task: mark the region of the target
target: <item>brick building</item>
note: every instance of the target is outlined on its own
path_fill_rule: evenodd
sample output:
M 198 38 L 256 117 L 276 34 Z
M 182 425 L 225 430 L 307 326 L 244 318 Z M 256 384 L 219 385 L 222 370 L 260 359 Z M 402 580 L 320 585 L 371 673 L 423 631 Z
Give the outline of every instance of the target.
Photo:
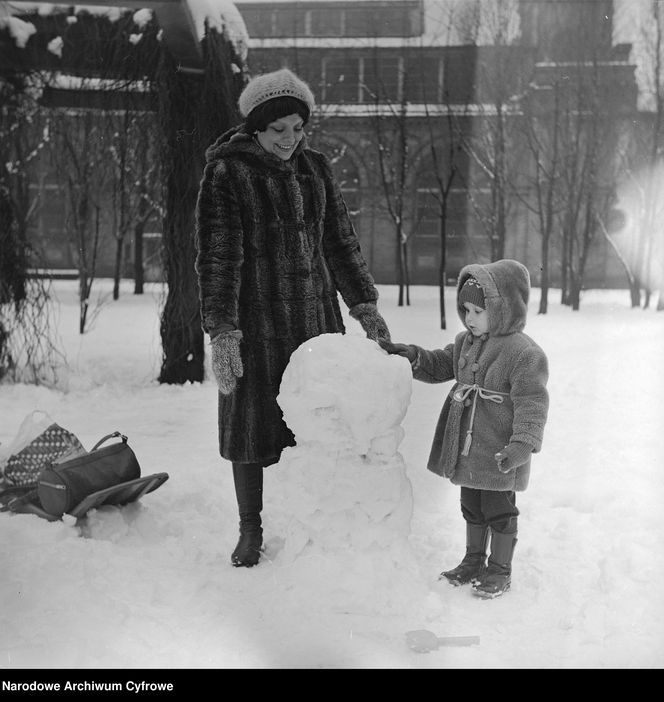
M 540 227 L 534 208 L 533 174 L 526 143 L 529 116 L 536 112 L 541 123 L 553 109 L 554 84 L 574 84 L 582 73 L 592 74 L 602 90 L 602 116 L 611 121 L 611 136 L 606 130 L 607 154 L 620 141 L 622 129 L 640 119 L 630 46 L 615 43 L 613 25 L 614 0 L 563 1 L 545 0 L 314 0 L 238 0 L 234 3 L 243 18 L 249 38 L 248 67 L 251 74 L 288 66 L 309 82 L 319 106 L 308 128 L 311 144 L 331 156 L 372 272 L 379 283 L 392 284 L 398 281 L 401 252 L 411 284 L 437 284 L 439 276 L 444 227 L 446 283 L 453 282 L 461 266 L 472 260 L 489 260 L 498 254 L 523 260 L 537 285 L 542 260 Z M 64 241 L 64 211 L 55 173 L 44 172 L 34 187 L 40 190 L 40 207 L 29 234 L 45 244 L 46 266 L 63 269 L 71 267 L 73 258 Z M 586 287 L 623 286 L 626 278 L 616 257 L 600 236 L 591 246 L 585 278 Z M 146 280 L 160 279 L 160 222 L 155 217 L 145 230 Z M 549 263 L 552 285 L 557 283 L 562 252 L 554 239 Z M 113 246 L 102 248 L 98 275 L 113 274 Z M 123 273 L 131 277 L 133 253 L 127 245 Z M 495 13 L 497 6 L 510 12 Z M 441 210 L 443 187 L 445 210 Z
M 236 4 L 244 19 L 250 39 L 248 64 L 252 74 L 287 66 L 309 81 L 319 103 L 319 115 L 310 128 L 312 144 L 332 155 L 367 258 L 378 283 L 395 283 L 397 274 L 397 232 L 394 213 L 395 189 L 402 193 L 401 218 L 411 284 L 438 283 L 441 245 L 440 201 L 436 171 L 446 173 L 446 167 L 434 159 L 452 159 L 449 148 L 453 147 L 456 173 L 447 202 L 446 229 L 446 282 L 453 282 L 460 267 L 471 260 L 488 260 L 492 257 L 491 222 L 493 191 L 481 172 L 482 155 L 473 158 L 469 151 L 494 127 L 498 108 L 509 124 L 506 128 L 512 161 L 502 254 L 525 261 L 536 282 L 541 261 L 539 229 L 529 206 L 531 176 L 517 170 L 526 160 L 519 134 L 525 133 L 522 97 L 528 85 L 544 110 L 549 109 L 552 82 L 569 77 L 592 57 L 583 53 L 593 46 L 592 64 L 598 65 L 613 113 L 628 123 L 636 109 L 636 87 L 628 50 L 612 43 L 612 2 L 573 3 L 514 0 L 500 24 L 491 12 L 494 2 L 481 2 L 482 14 L 474 14 L 473 4 L 441 0 L 321 0 L 281 1 L 240 0 Z M 605 241 L 596 240 L 587 266 L 586 286 L 624 285 L 624 272 Z M 391 203 L 386 199 L 377 146 L 393 149 L 385 169 L 399 167 L 399 155 L 394 147 L 397 131 L 403 134 L 407 153 L 401 179 L 393 177 Z M 554 245 L 550 262 L 552 278 L 555 284 L 559 257 Z M 430 148 L 432 139 L 438 144 L 436 156 Z M 497 92 L 497 79 L 504 83 Z

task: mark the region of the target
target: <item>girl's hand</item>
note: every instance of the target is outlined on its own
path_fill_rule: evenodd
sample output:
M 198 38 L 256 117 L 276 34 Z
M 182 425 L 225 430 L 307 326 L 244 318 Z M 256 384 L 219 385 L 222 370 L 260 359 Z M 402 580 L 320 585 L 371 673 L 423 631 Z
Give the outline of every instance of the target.
M 523 442 L 513 442 L 505 446 L 502 451 L 496 453 L 494 457 L 498 465 L 499 470 L 503 473 L 507 473 L 525 463 L 531 455 L 533 447 Z
M 400 343 L 393 343 L 390 341 L 379 340 L 378 343 L 388 354 L 395 355 L 399 355 L 408 359 L 412 363 L 414 362 L 417 356 L 417 352 L 414 346 Z

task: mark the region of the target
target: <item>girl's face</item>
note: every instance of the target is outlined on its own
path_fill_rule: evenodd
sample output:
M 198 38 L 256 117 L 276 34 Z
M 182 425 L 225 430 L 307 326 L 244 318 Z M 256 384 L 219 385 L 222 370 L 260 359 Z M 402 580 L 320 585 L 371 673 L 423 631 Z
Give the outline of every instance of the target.
M 300 115 L 296 113 L 278 119 L 268 125 L 265 131 L 257 132 L 257 138 L 259 143 L 265 151 L 274 155 L 283 160 L 288 160 L 303 137 L 304 133 L 303 126 L 303 121 Z
M 486 310 L 479 307 L 469 302 L 464 302 L 463 307 L 465 310 L 465 321 L 466 325 L 474 336 L 480 336 L 488 332 L 488 316 Z

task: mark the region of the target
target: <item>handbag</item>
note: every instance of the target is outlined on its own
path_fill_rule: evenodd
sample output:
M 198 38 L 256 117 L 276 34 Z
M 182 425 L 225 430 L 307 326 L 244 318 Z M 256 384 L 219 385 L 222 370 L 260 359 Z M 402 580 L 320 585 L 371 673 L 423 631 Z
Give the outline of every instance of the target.
M 47 413 L 36 409 L 24 419 L 14 440 L 8 450 L 10 454 L 2 469 L 5 480 L 9 486 L 20 487 L 36 487 L 39 475 L 52 461 L 68 456 L 84 453 L 85 449 L 77 437 L 71 432 L 54 422 Z M 41 419 L 37 419 L 38 414 L 44 415 Z
M 116 431 L 105 436 L 98 441 L 89 453 L 71 458 L 60 459 L 52 462 L 50 466 L 43 470 L 38 479 L 37 490 L 39 501 L 45 512 L 58 518 L 73 509 L 91 495 L 140 478 L 140 465 L 133 451 L 128 444 L 128 437 Z M 122 441 L 102 447 L 105 442 L 116 437 Z M 112 503 L 113 495 L 108 495 L 108 502 Z

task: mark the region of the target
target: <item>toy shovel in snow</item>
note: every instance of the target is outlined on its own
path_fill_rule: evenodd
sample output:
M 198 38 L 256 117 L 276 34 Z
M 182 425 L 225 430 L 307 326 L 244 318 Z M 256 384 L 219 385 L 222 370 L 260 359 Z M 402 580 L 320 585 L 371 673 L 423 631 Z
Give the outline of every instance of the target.
M 463 646 L 478 645 L 480 641 L 479 636 L 457 636 L 439 637 L 431 631 L 423 629 L 406 632 L 406 641 L 409 648 L 414 651 L 420 653 L 427 653 L 436 650 L 442 646 Z

